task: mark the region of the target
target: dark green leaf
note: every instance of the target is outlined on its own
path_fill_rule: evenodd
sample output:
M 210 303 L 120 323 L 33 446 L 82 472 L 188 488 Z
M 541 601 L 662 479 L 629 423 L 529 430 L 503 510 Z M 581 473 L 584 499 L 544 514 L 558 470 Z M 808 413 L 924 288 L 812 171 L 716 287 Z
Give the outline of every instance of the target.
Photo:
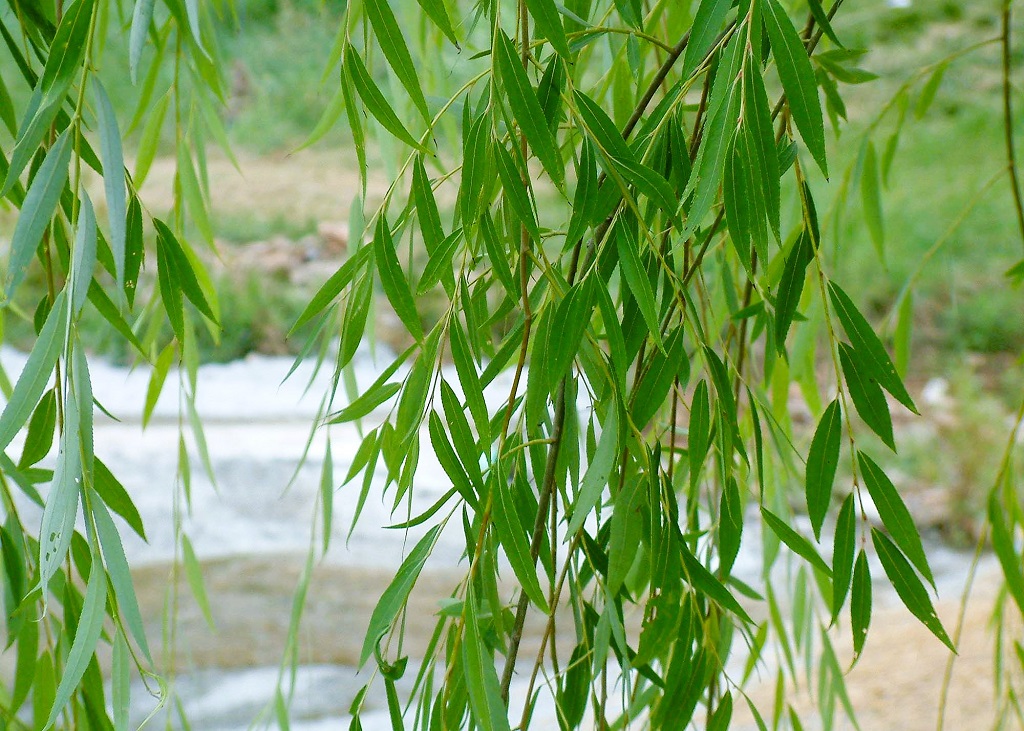
M 639 242 L 632 236 L 628 226 L 617 226 L 615 235 L 618 251 L 621 274 L 636 301 L 649 333 L 660 351 L 665 351 L 660 332 L 660 324 L 656 310 L 654 293 L 639 254 Z
M 418 340 L 423 340 L 423 331 L 411 290 L 399 263 L 389 227 L 383 215 L 378 218 L 373 244 L 374 254 L 382 286 L 397 315 L 412 335 Z
M 387 0 L 365 0 L 364 6 L 380 48 L 391 67 L 428 125 L 432 122 L 413 61 L 394 14 Z
M 869 370 L 858 362 L 856 352 L 845 343 L 839 342 L 840 362 L 850 396 L 858 413 L 864 421 L 882 440 L 886 445 L 895 450 L 894 438 L 892 422 L 887 401 L 881 388 L 873 378 L 865 373 Z
M 851 620 L 854 648 L 854 659 L 858 658 L 863 649 L 866 640 L 872 612 L 872 581 L 866 555 L 863 549 L 858 553 L 853 575 L 851 602 Z
M 820 539 L 820 531 L 829 507 L 839 457 L 842 429 L 840 405 L 837 398 L 826 409 L 816 429 L 807 458 L 805 487 L 808 511 L 816 539 Z
M 18 463 L 18 468 L 23 470 L 37 463 L 47 455 L 52 447 L 56 422 L 56 402 L 53 388 L 44 393 L 40 401 L 36 406 L 29 423 L 27 434 L 21 457 Z
M 334 415 L 328 422 L 329 424 L 342 423 L 357 420 L 367 415 L 389 399 L 402 388 L 400 383 L 386 383 L 373 386 L 362 394 L 350 404 Z
M 824 126 L 814 73 L 803 42 L 786 13 L 777 0 L 765 0 L 763 7 L 766 28 L 791 113 L 805 143 L 824 174 L 828 176 L 825 148 Z
M 115 266 L 115 278 L 118 289 L 123 290 L 125 281 L 125 267 L 127 204 L 125 188 L 124 164 L 121 137 L 113 107 L 101 83 L 94 76 L 94 83 L 96 90 L 100 149 L 103 162 L 105 197 L 111 234 L 110 243 Z
M 618 455 L 618 421 L 617 412 L 613 407 L 608 413 L 592 459 L 582 480 L 572 508 L 567 534 L 573 537 L 581 529 L 587 517 L 598 503 L 608 484 Z
M 345 53 L 344 70 L 367 109 L 387 132 L 409 146 L 426 154 L 430 154 L 428 150 L 412 137 L 390 104 L 371 77 L 358 54 L 349 46 Z M 375 0 L 385 4 L 387 0 Z
M 154 218 L 153 222 L 157 232 L 158 261 L 162 250 L 164 261 L 170 265 L 170 274 L 180 292 L 177 296 L 179 302 L 181 293 L 205 316 L 215 323 L 217 319 L 200 285 L 195 271 L 193 262 L 171 230 L 159 219 Z M 163 287 L 160 294 L 164 294 Z
M 75 75 L 79 70 L 86 48 L 86 40 L 89 33 L 94 4 L 94 0 L 77 0 L 66 11 L 62 17 L 46 58 L 46 63 L 38 86 L 43 94 L 43 106 L 62 99 L 70 86 Z
M 1007 589 L 1022 612 L 1024 612 L 1024 571 L 1021 556 L 1017 554 L 1011 529 L 1012 523 L 1008 524 L 1005 518 L 1008 511 L 1000 504 L 998 490 L 993 490 L 989 496 L 988 507 L 989 522 L 992 528 L 992 543 L 993 549 L 1002 567 Z
M 893 484 L 877 464 L 861 451 L 858 455 L 862 476 L 884 526 L 896 543 L 927 581 L 934 587 L 935 582 L 930 569 L 920 536 L 914 524 L 912 516 Z
M 561 18 L 556 8 L 554 0 L 526 0 L 526 4 L 530 14 L 534 18 L 537 31 L 548 40 L 555 52 L 559 54 L 567 63 L 572 61 Z
M 792 551 L 806 560 L 815 568 L 831 578 L 832 572 L 824 561 L 816 551 L 811 543 L 782 520 L 762 506 L 761 513 L 764 521 L 780 540 L 788 546 Z
M 683 60 L 682 75 L 684 79 L 689 78 L 698 67 L 713 45 L 721 30 L 727 14 L 732 4 L 730 0 L 702 0 L 694 16 L 693 23 Z
M 321 312 L 353 279 L 369 260 L 373 252 L 373 246 L 362 246 L 325 282 L 309 302 L 294 324 L 289 332 L 289 336 L 295 333 L 297 329 Z
M 491 494 L 494 496 L 492 517 L 497 533 L 513 571 L 530 601 L 543 612 L 548 613 L 548 605 L 538 579 L 535 567 L 535 561 L 531 558 L 530 541 L 527 537 L 527 531 L 532 529 L 532 524 L 528 526 L 521 524 L 513 496 L 508 493 L 518 488 L 518 483 L 506 481 L 499 471 L 495 471 L 490 487 Z
M 914 413 L 918 413 L 913 401 L 903 385 L 887 352 L 874 331 L 846 293 L 834 283 L 829 282 L 829 294 L 836 312 L 859 360 L 868 370 L 867 375 L 874 377 L 878 384 Z
M 656 352 L 647 368 L 634 388 L 634 396 L 631 407 L 632 421 L 638 429 L 644 429 L 660 408 L 664 405 L 676 378 L 685 386 L 689 376 L 689 362 L 685 350 L 683 326 L 679 326 L 670 334 L 664 351 Z
M 711 600 L 737 615 L 743 622 L 750 625 L 754 624 L 752 619 L 728 590 L 710 571 L 700 563 L 686 547 L 682 545 L 682 550 L 685 578 L 697 591 L 704 594 Z
M 554 138 L 546 123 L 542 107 L 521 63 L 518 59 L 511 42 L 500 29 L 496 34 L 496 41 L 493 50 L 494 61 L 513 115 L 533 151 L 555 184 L 560 187 L 564 181 L 564 171 L 561 157 Z
M 956 649 L 943 627 L 928 596 L 926 589 L 903 554 L 883 533 L 873 528 L 871 532 L 874 546 L 885 571 L 897 593 L 904 604 L 940 641 L 956 654 Z
M 833 573 L 832 614 L 832 623 L 836 621 L 849 590 L 853 568 L 856 532 L 855 497 L 852 492 L 845 499 L 840 510 L 836 524 L 832 561 Z

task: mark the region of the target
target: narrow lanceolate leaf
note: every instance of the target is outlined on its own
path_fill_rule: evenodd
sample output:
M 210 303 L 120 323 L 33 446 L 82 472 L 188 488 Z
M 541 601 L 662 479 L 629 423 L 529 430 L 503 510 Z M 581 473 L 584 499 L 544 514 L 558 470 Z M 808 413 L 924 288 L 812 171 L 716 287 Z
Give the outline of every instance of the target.
M 1021 556 L 1017 554 L 1014 544 L 1013 533 L 1006 520 L 1006 509 L 1000 504 L 998 491 L 994 490 L 989 496 L 988 511 L 989 521 L 992 528 L 992 540 L 993 548 L 1003 570 L 1007 588 L 1020 610 L 1024 613 L 1024 571 Z
M 70 284 L 71 311 L 73 318 L 77 317 L 87 299 L 97 256 L 97 226 L 93 206 L 87 193 L 83 191 L 80 197 L 80 208 L 74 244 Z
M 785 341 L 799 304 L 806 277 L 806 269 L 813 257 L 811 237 L 804 230 L 795 242 L 786 260 L 776 299 L 775 340 L 779 353 L 785 355 Z
M 837 398 L 826 409 L 816 429 L 807 458 L 805 487 L 808 511 L 816 539 L 820 539 L 821 528 L 831 500 L 832 490 L 839 458 L 842 428 L 839 402 Z
M 515 575 L 532 603 L 547 614 L 548 605 L 538 579 L 534 561 L 531 557 L 529 540 L 526 532 L 532 529 L 532 523 L 528 526 L 521 524 L 514 498 L 509 492 L 518 488 L 518 483 L 514 481 L 510 483 L 503 479 L 491 479 L 490 491 L 494 497 L 493 508 L 493 521 L 500 541 Z M 501 475 L 496 470 L 493 475 Z
M 68 179 L 72 147 L 71 132 L 65 131 L 50 149 L 35 176 L 23 202 L 11 240 L 9 262 L 5 290 L 7 299 L 12 298 L 15 291 L 26 275 L 29 264 L 35 255 L 44 233 L 56 209 L 58 201 Z
M 98 554 L 94 553 L 88 583 L 75 637 L 68 655 L 55 696 L 54 703 L 43 731 L 52 727 L 82 679 L 91 661 L 103 628 L 103 621 L 106 614 L 106 576 Z
M 732 594 L 685 546 L 682 546 L 684 576 L 687 582 L 699 592 L 705 594 L 708 598 L 737 615 L 743 622 L 749 625 L 753 625 L 753 620 Z
M 397 315 L 412 335 L 418 340 L 423 340 L 423 331 L 411 290 L 399 263 L 389 226 L 382 214 L 378 220 L 373 242 L 375 259 L 382 286 Z
M 571 56 L 560 14 L 557 9 L 554 0 L 526 0 L 526 4 L 530 14 L 534 19 L 537 31 L 548 40 L 554 50 L 567 62 L 571 62 Z
M 321 287 L 309 302 L 294 324 L 289 332 L 289 336 L 327 307 L 342 290 L 351 283 L 353 279 L 366 265 L 372 255 L 373 249 L 369 246 L 362 246 L 359 250 L 348 258 L 345 262 Z
M 630 408 L 635 427 L 644 429 L 658 411 L 666 403 L 676 377 L 685 385 L 689 375 L 689 363 L 685 350 L 683 327 L 679 326 L 670 334 L 664 351 L 655 353 L 650 365 L 643 373 L 639 381 L 634 387 L 634 398 Z
M 857 412 L 868 426 L 880 437 L 885 444 L 895 451 L 893 427 L 887 400 L 881 388 L 869 374 L 867 368 L 858 362 L 857 354 L 847 343 L 839 342 L 840 362 L 847 386 Z
M 215 628 L 213 617 L 206 591 L 200 564 L 197 558 L 190 540 L 186 534 L 182 534 L 182 555 L 187 580 L 194 598 L 202 613 L 210 630 Z
M 426 154 L 430 154 L 428 150 L 415 140 L 405 127 L 396 113 L 370 75 L 358 54 L 350 46 L 346 51 L 344 67 L 346 77 L 351 79 L 353 86 L 369 112 L 373 115 L 385 130 L 404 143 Z M 362 127 L 358 127 L 361 135 Z
M 33 466 L 45 457 L 52 447 L 56 422 L 56 402 L 54 388 L 45 392 L 32 414 L 18 468 L 23 469 Z
M 128 564 L 117 528 L 103 502 L 95 499 L 92 505 L 92 513 L 95 519 L 100 544 L 108 573 L 120 611 L 121 618 L 147 659 L 152 662 L 151 656 L 138 603 L 130 573 Z
M 447 276 L 452 278 L 452 261 L 455 254 L 463 237 L 463 229 L 458 229 L 440 242 L 434 250 L 422 272 L 420 280 L 417 285 L 417 295 L 424 295 L 436 284 Z
M 910 564 L 900 551 L 883 533 L 873 528 L 871 532 L 874 546 L 885 572 L 903 603 L 939 640 L 956 654 L 956 649 L 943 627 L 929 598 L 927 591 Z
M 67 295 L 62 291 L 58 296 L 38 336 L 20 376 L 0 417 L 0 450 L 5 449 L 29 418 L 53 375 L 53 370 L 64 347 L 67 335 Z
M 322 552 L 325 556 L 329 548 L 331 535 L 334 490 L 333 463 L 330 440 L 328 440 L 322 465 L 320 485 L 321 509 L 322 521 L 321 532 Z
M 702 0 L 694 17 L 691 33 L 685 52 L 682 71 L 682 78 L 687 79 L 695 71 L 713 45 L 718 35 L 721 30 L 727 14 L 732 4 L 731 0 Z
M 129 731 L 130 681 L 131 655 L 124 632 L 115 632 L 111 676 L 111 697 L 113 721 L 115 731 Z
M 493 49 L 493 59 L 502 82 L 501 87 L 505 93 L 514 118 L 528 141 L 530 147 L 557 186 L 561 187 L 564 181 L 564 171 L 561 158 L 554 138 L 545 120 L 543 109 L 509 38 L 500 29 L 496 36 L 496 43 Z
M 655 343 L 660 350 L 665 351 L 660 332 L 660 322 L 657 315 L 654 292 L 639 256 L 639 242 L 629 232 L 628 226 L 618 226 L 615 235 L 617 244 L 621 274 L 633 296 L 636 300 L 642 316 Z
M 866 555 L 863 548 L 858 554 L 853 574 L 851 601 L 851 621 L 854 649 L 854 661 L 858 658 L 862 651 L 865 643 L 870 622 L 872 609 L 872 582 Z
M 388 630 L 407 599 L 429 555 L 436 537 L 442 526 L 437 524 L 427 532 L 405 559 L 389 585 L 380 598 L 371 616 L 369 624 L 360 655 L 359 665 L 360 669 L 372 655 L 377 644 Z
M 711 416 L 709 394 L 707 383 L 703 378 L 697 385 L 692 398 L 688 434 L 688 458 L 690 470 L 690 482 L 691 488 L 695 487 L 699 481 L 701 471 L 710 445 L 711 435 Z
M 71 84 L 79 68 L 86 49 L 86 38 L 89 31 L 94 4 L 94 0 L 78 0 L 68 8 L 62 18 L 50 47 L 43 73 L 38 85 L 43 95 L 43 106 L 62 98 Z
M 129 37 L 129 67 L 132 84 L 137 83 L 138 71 L 139 64 L 153 14 L 155 0 L 135 0 Z
M 459 43 L 444 3 L 436 0 L 417 0 L 420 6 L 431 20 L 457 48 L 460 48 Z
M 824 124 L 813 69 L 801 39 L 785 11 L 776 0 L 767 0 L 762 4 L 766 28 L 792 117 L 805 143 L 824 174 L 828 176 L 825 149 Z
M 497 144 L 492 147 L 495 154 L 494 160 L 497 164 L 497 170 L 506 201 L 527 231 L 534 242 L 540 242 L 540 232 L 535 210 L 530 198 L 528 184 L 524 180 L 513 158 L 504 145 Z
M 399 27 L 395 16 L 387 0 L 365 0 L 364 6 L 380 48 L 391 67 L 429 126 L 431 119 L 410 52 Z
M 58 572 L 71 544 L 82 482 L 82 463 L 78 435 L 80 424 L 80 414 L 76 401 L 70 397 L 65 403 L 64 418 L 64 431 L 62 435 L 50 492 L 43 512 L 39 534 L 39 575 L 45 603 L 50 580 Z
M 378 386 L 373 386 L 361 395 L 346 407 L 333 416 L 328 423 L 330 424 L 343 423 L 359 419 L 367 415 L 390 398 L 402 388 L 400 383 L 385 383 Z
M 833 576 L 832 572 L 808 540 L 798 533 L 782 520 L 762 506 L 761 513 L 765 522 L 782 542 L 786 544 L 792 551 L 806 560 L 813 566 L 829 577 Z
M 181 293 L 205 316 L 213 322 L 218 321 L 200 285 L 191 260 L 178 240 L 170 229 L 160 219 L 152 219 L 158 235 L 158 252 L 163 248 L 166 259 L 172 263 Z
M 853 569 L 856 531 L 855 496 L 851 492 L 844 501 L 836 523 L 832 561 L 833 575 L 832 616 L 832 624 L 837 619 L 849 590 Z
M 926 580 L 935 588 L 935 582 L 930 569 L 920 536 L 909 511 L 893 484 L 877 464 L 863 452 L 858 452 L 858 462 L 866 485 L 884 526 L 894 541 Z
M 571 518 L 566 534 L 573 537 L 580 529 L 590 513 L 598 503 L 609 481 L 618 452 L 618 424 L 617 411 L 612 407 L 607 417 L 593 457 L 583 478 L 572 509 Z
M 100 150 L 103 163 L 105 195 L 111 234 L 110 243 L 115 265 L 116 284 L 119 291 L 123 289 L 125 278 L 125 267 L 127 204 L 121 136 L 113 107 L 99 79 L 94 77 L 97 101 L 97 113 Z
M 781 240 L 780 225 L 780 201 L 781 191 L 779 161 L 771 115 L 771 109 L 760 68 L 751 55 L 744 60 L 743 123 L 750 137 L 751 150 L 758 163 L 761 172 L 769 224 L 777 240 Z
M 919 413 L 914 403 L 898 375 L 890 357 L 874 331 L 846 293 L 834 283 L 829 282 L 829 292 L 831 301 L 855 352 L 866 367 L 870 376 L 875 378 L 879 385 L 914 413 Z
M 470 592 L 466 605 L 464 629 L 462 640 L 462 663 L 470 708 L 474 719 L 482 731 L 509 731 L 508 713 L 501 698 L 500 688 L 493 657 L 487 650 L 480 633 L 477 603 L 474 592 Z
M 885 241 L 880 188 L 881 183 L 874 144 L 869 140 L 863 155 L 861 171 L 860 188 L 864 217 L 879 259 L 884 262 L 884 247 Z

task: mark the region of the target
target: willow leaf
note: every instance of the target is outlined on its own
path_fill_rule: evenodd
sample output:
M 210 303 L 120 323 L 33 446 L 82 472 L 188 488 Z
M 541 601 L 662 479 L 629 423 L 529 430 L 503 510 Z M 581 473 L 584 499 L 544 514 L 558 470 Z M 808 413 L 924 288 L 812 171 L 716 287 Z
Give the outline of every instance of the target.
M 364 6 L 380 48 L 391 67 L 428 125 L 432 122 L 411 55 L 388 0 L 365 0 Z
M 808 512 L 816 539 L 820 539 L 821 528 L 831 502 L 831 495 L 839 458 L 842 429 L 839 401 L 835 399 L 826 409 L 816 429 L 807 458 L 805 487 Z
M 814 73 L 803 42 L 785 11 L 776 0 L 764 0 L 763 9 L 766 28 L 791 113 L 805 143 L 824 174 L 828 176 L 825 148 L 824 126 Z
M 377 268 L 383 288 L 396 313 L 411 334 L 418 340 L 423 340 L 423 329 L 411 290 L 399 263 L 389 226 L 382 214 L 378 219 L 373 245 Z

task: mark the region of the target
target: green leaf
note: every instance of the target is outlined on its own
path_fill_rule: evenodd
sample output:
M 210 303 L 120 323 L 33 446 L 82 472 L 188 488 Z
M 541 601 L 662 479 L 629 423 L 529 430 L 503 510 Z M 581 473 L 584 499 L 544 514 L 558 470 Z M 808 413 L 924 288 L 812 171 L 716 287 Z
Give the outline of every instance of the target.
M 786 260 L 776 299 L 775 326 L 775 342 L 780 354 L 785 355 L 785 341 L 799 304 L 806 277 L 806 268 L 813 259 L 813 251 L 811 237 L 803 230 L 794 244 Z
M 885 242 L 883 218 L 881 203 L 880 178 L 874 144 L 869 139 L 863 153 L 861 168 L 860 191 L 865 221 L 880 261 L 885 262 L 884 246 Z
M 806 560 L 816 569 L 828 576 L 832 577 L 832 572 L 808 540 L 798 533 L 787 524 L 768 510 L 762 506 L 761 511 L 762 517 L 768 526 L 782 542 L 786 544 L 792 551 Z
M 62 671 L 60 683 L 57 688 L 53 705 L 43 731 L 52 727 L 82 680 L 91 661 L 103 629 L 103 622 L 106 615 L 106 577 L 98 555 L 94 553 L 85 596 L 75 636 Z
M 53 216 L 62 192 L 68 179 L 72 145 L 72 134 L 66 130 L 48 151 L 27 192 L 11 238 L 10 248 L 11 252 L 6 281 L 6 297 L 9 301 L 27 273 L 28 267 L 36 253 L 45 231 Z
M 571 373 L 572 364 L 579 350 L 581 341 L 590 322 L 594 304 L 594 278 L 588 277 L 572 287 L 558 305 L 555 315 L 555 321 L 560 325 L 560 337 L 552 339 L 551 347 L 545 365 L 548 376 L 548 387 L 553 390 L 562 378 Z
M 129 67 L 131 80 L 133 84 L 137 83 L 138 69 L 146 39 L 152 19 L 155 4 L 155 0 L 135 0 L 129 36 Z
M 731 0 L 702 0 L 694 16 L 692 26 L 683 61 L 683 65 L 681 74 L 683 79 L 688 79 L 698 67 L 712 47 L 721 30 L 727 14 L 732 4 Z
M 935 588 L 935 582 L 930 569 L 920 536 L 914 524 L 912 516 L 893 484 L 877 464 L 870 459 L 864 452 L 858 451 L 858 460 L 863 478 L 884 526 L 895 542 L 927 581 Z
M 88 296 L 97 257 L 97 228 L 94 210 L 88 194 L 83 191 L 80 196 L 80 207 L 74 244 L 70 280 L 71 317 L 75 320 L 80 313 Z
M 206 591 L 202 574 L 202 570 L 193 548 L 190 540 L 186 534 L 182 533 L 181 538 L 183 563 L 187 580 L 194 598 L 201 611 L 208 626 L 211 630 L 215 629 L 214 621 Z
M 603 427 L 602 432 L 592 459 L 582 480 L 572 508 L 570 521 L 567 530 L 567 536 L 575 536 L 582 527 L 586 519 L 599 501 L 610 479 L 618 453 L 618 417 L 616 409 L 610 408 Z
M 743 504 L 736 480 L 730 477 L 723 487 L 719 507 L 719 515 L 718 534 L 720 549 L 720 562 L 719 567 L 720 575 L 728 576 L 734 564 L 740 548 L 744 521 L 743 516 Z
M 130 308 L 134 306 L 138 278 L 144 256 L 144 247 L 141 205 L 138 198 L 133 195 L 128 206 L 127 219 L 127 232 L 125 258 L 124 284 L 123 288 Z
M 834 624 L 840 612 L 849 590 L 853 568 L 856 532 L 855 497 L 851 492 L 843 502 L 836 523 L 832 561 L 833 573 L 832 616 L 832 623 Z
M 75 398 L 67 398 L 64 405 L 64 417 L 63 430 L 52 481 L 52 487 L 44 508 L 39 531 L 39 581 L 43 594 L 44 608 L 47 601 L 49 582 L 60 570 L 72 541 L 82 485 L 82 451 L 79 441 L 79 430 L 81 426 L 80 412 Z
M 431 122 L 430 116 L 413 61 L 394 14 L 387 0 L 364 0 L 364 6 L 380 48 L 391 67 L 429 126 Z
M 332 416 L 327 423 L 332 424 L 343 423 L 363 418 L 389 399 L 401 389 L 401 383 L 376 383 L 347 406 Z
M 660 408 L 666 403 L 675 379 L 678 378 L 684 387 L 689 375 L 689 361 L 685 352 L 684 329 L 681 325 L 669 335 L 664 352 L 660 351 L 655 353 L 648 368 L 644 370 L 633 390 L 634 396 L 631 406 L 632 421 L 638 429 L 644 429 Z
M 331 535 L 334 491 L 333 463 L 330 440 L 328 439 L 322 464 L 320 484 L 321 513 L 322 521 L 321 530 L 322 554 L 326 555 L 329 548 Z
M 45 392 L 35 408 L 28 426 L 25 443 L 18 464 L 18 469 L 23 470 L 36 464 L 48 454 L 53 444 L 56 421 L 56 402 L 54 390 L 50 389 Z
M 432 410 L 428 418 L 428 427 L 431 443 L 439 463 L 451 481 L 452 486 L 474 510 L 478 502 L 466 470 L 451 444 L 446 433 L 442 422 L 436 411 Z
M 860 656 L 866 640 L 872 612 L 872 581 L 866 555 L 862 548 L 858 554 L 853 574 L 851 601 L 851 621 L 854 649 L 854 662 Z
M 513 115 L 533 151 L 555 184 L 560 188 L 564 182 L 564 170 L 556 142 L 545 120 L 543 109 L 511 42 L 502 30 L 497 30 L 495 46 L 492 50 L 494 63 L 501 81 L 501 88 L 507 98 Z
M 824 125 L 813 69 L 802 41 L 785 11 L 776 0 L 767 0 L 762 4 L 766 28 L 791 113 L 805 143 L 824 174 L 828 175 L 825 148 Z
M 415 204 L 421 233 L 427 253 L 431 255 L 439 248 L 445 236 L 441 223 L 440 214 L 430 181 L 426 172 L 422 154 L 415 158 L 413 169 L 413 178 L 411 196 Z M 443 8 L 443 3 L 439 5 Z
M 657 315 L 654 294 L 645 268 L 642 264 L 639 255 L 639 243 L 631 234 L 628 225 L 616 226 L 615 236 L 619 257 L 620 271 L 630 291 L 634 297 L 651 336 L 658 349 L 664 352 L 665 348 L 660 332 L 660 322 Z
M 686 580 L 695 590 L 721 606 L 737 615 L 741 621 L 749 625 L 754 625 L 753 620 L 729 591 L 685 546 L 681 544 L 682 551 L 684 576 Z
M 532 240 L 538 244 L 541 240 L 540 231 L 535 211 L 528 192 L 528 184 L 524 180 L 512 156 L 503 144 L 496 144 L 493 148 L 497 165 L 497 172 L 505 195 L 505 199 L 529 234 Z
M 482 731 L 510 731 L 507 711 L 501 697 L 499 683 L 493 658 L 485 648 L 478 625 L 478 611 L 474 592 L 470 592 L 465 607 L 465 618 L 461 654 L 469 703 L 472 710 L 472 717 Z
M 345 53 L 344 70 L 367 109 L 387 132 L 409 146 L 426 154 L 430 154 L 429 150 L 423 146 L 409 133 L 392 107 L 371 77 L 358 54 L 349 46 Z M 353 130 L 359 129 L 361 134 L 362 127 L 353 127 Z M 376 0 L 381 3 L 387 0 Z
M 459 42 L 452 25 L 444 3 L 437 0 L 417 0 L 422 9 L 431 20 L 454 45 L 458 50 L 460 47 Z
M 488 410 L 484 396 L 483 387 L 470 351 L 470 344 L 458 318 L 453 317 L 450 324 L 449 333 L 451 355 L 470 411 L 472 415 L 479 435 L 483 443 L 490 443 Z
M 67 335 L 67 296 L 63 290 L 58 296 L 34 344 L 24 367 L 0 417 L 0 450 L 6 449 L 33 412 L 53 374 L 53 370 L 64 347 Z
M 120 132 L 118 128 L 115 112 L 108 96 L 98 78 L 94 77 L 97 102 L 96 106 L 101 157 L 103 162 L 105 197 L 111 234 L 110 243 L 115 265 L 115 277 L 118 290 L 123 290 L 125 281 L 125 267 L 127 204 L 124 173 L 125 169 Z
M 399 263 L 389 227 L 385 218 L 382 214 L 378 219 L 373 243 L 374 255 L 383 288 L 396 313 L 411 334 L 420 342 L 423 338 L 423 331 L 411 290 Z
M 311 299 L 290 330 L 289 336 L 293 335 L 298 329 L 322 311 L 351 282 L 358 272 L 362 270 L 370 259 L 374 248 L 370 246 L 362 246 L 353 254 L 339 268 L 321 287 Z
M 988 502 L 988 512 L 989 522 L 992 528 L 992 543 L 993 549 L 1002 567 L 1007 589 L 1013 598 L 1021 612 L 1024 612 L 1024 571 L 1021 558 L 1016 552 L 1011 525 L 1005 519 L 1007 511 L 1000 503 L 997 490 L 993 490 L 990 494 Z
M 847 343 L 839 342 L 840 362 L 850 396 L 858 413 L 864 421 L 882 440 L 885 444 L 895 451 L 893 428 L 888 403 L 881 388 L 874 379 L 867 375 L 868 369 L 858 362 L 857 354 Z
M 419 541 L 403 562 L 379 600 L 372 613 L 357 667 L 362 668 L 373 653 L 378 642 L 385 635 L 405 603 L 428 557 L 442 525 L 438 524 L 431 528 Z
M 828 286 L 831 301 L 855 352 L 868 370 L 867 375 L 874 377 L 878 384 L 914 413 L 919 413 L 910 396 L 907 392 L 887 352 L 874 331 L 846 293 L 831 281 Z
M 537 32 L 548 40 L 554 51 L 568 63 L 572 62 L 571 54 L 569 48 L 561 18 L 555 4 L 554 0 L 525 0 L 530 15 L 535 19 Z
M 93 488 L 107 506 L 124 520 L 141 539 L 147 540 L 142 520 L 131 498 L 123 486 L 100 459 L 94 459 Z
M 700 473 L 709 449 L 711 440 L 711 416 L 708 385 L 706 381 L 702 379 L 695 388 L 691 402 L 690 417 L 688 432 L 688 459 L 690 471 L 690 482 L 691 488 L 695 488 L 699 481 Z
M 835 399 L 826 409 L 816 429 L 807 457 L 805 489 L 809 515 L 816 540 L 820 540 L 820 532 L 831 501 L 831 497 L 840 451 L 842 428 L 839 400 Z
M 874 546 L 885 571 L 902 602 L 937 638 L 953 652 L 958 652 L 943 628 L 930 600 L 926 589 L 903 554 L 885 535 L 873 527 L 871 533 Z
M 169 286 L 173 286 L 176 291 L 172 296 L 180 303 L 182 293 L 205 316 L 213 322 L 218 322 L 200 285 L 191 260 L 174 234 L 161 220 L 154 218 L 153 223 L 157 232 L 158 269 L 164 266 L 160 262 L 161 258 L 168 268 Z M 161 279 L 161 295 L 165 295 Z
M 94 0 L 76 0 L 63 14 L 46 57 L 46 63 L 39 84 L 43 97 L 43 106 L 63 98 L 78 71 L 85 53 L 94 5 Z
M 928 81 L 923 88 L 915 106 L 915 116 L 919 119 L 924 117 L 931 105 L 942 82 L 948 63 L 944 62 L 938 65 L 929 77 Z
M 121 618 L 147 659 L 152 663 L 152 658 L 145 633 L 143 622 L 131 576 L 129 566 L 117 528 L 102 501 L 94 499 L 91 504 L 91 511 L 95 521 L 100 545 L 120 611 Z
M 548 605 L 536 573 L 535 560 L 531 557 L 530 541 L 527 537 L 527 531 L 532 532 L 532 525 L 528 526 L 521 523 L 519 514 L 515 506 L 515 499 L 509 492 L 518 488 L 519 483 L 506 481 L 500 471 L 496 470 L 490 486 L 491 493 L 494 497 L 492 518 L 500 541 L 514 573 L 530 601 L 543 612 L 548 613 Z

